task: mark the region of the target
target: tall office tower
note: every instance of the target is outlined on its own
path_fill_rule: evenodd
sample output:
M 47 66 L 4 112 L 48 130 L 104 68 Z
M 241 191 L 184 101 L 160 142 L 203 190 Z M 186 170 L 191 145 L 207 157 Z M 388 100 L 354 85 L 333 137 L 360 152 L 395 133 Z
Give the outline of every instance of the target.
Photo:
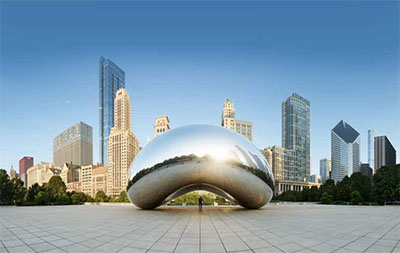
M 27 157 L 25 156 L 19 160 L 19 175 L 20 179 L 24 182 L 24 186 L 27 187 L 27 170 L 31 167 L 33 166 L 34 162 L 34 158 L 32 157 Z
M 285 169 L 284 171 L 285 165 L 285 149 L 279 146 L 275 145 L 272 148 L 272 168 L 275 181 L 276 180 L 284 180 L 284 175 Z
M 294 92 L 287 100 L 282 103 L 282 145 L 284 148 L 294 150 L 297 156 L 297 171 L 293 174 L 289 176 L 289 180 L 300 181 L 304 181 L 304 178 L 309 178 L 310 174 L 310 102 Z
M 268 147 L 261 151 L 266 158 L 272 170 L 275 180 L 290 180 L 290 175 L 294 173 L 296 168 L 296 154 L 294 150 L 286 149 L 275 144 L 272 148 Z
M 354 172 L 360 171 L 360 136 L 358 132 L 354 129 L 347 123 L 342 120 L 331 130 L 331 148 L 332 170 L 332 178 L 336 181 L 341 181 L 346 175 L 350 176 Z
M 114 105 L 114 126 L 112 127 L 108 142 L 108 164 L 107 187 L 108 196 L 118 196 L 122 191 L 126 191 L 126 187 L 129 179 L 129 168 L 132 162 L 139 151 L 139 142 L 131 130 L 131 105 L 128 93 L 125 89 L 118 89 Z
M 377 134 L 376 130 L 372 129 L 368 130 L 368 163 L 373 170 L 374 173 L 374 162 L 375 164 L 374 155 L 374 139 Z
M 93 132 L 92 127 L 82 122 L 78 122 L 57 136 L 53 140 L 53 160 L 54 164 L 58 167 L 62 167 L 65 163 L 77 165 L 82 166 L 92 164 L 93 160 Z
M 103 165 L 107 167 L 108 150 L 107 146 L 108 140 L 111 130 L 114 125 L 114 102 L 116 95 L 117 90 L 121 88 L 125 88 L 125 73 L 115 64 L 111 60 L 100 57 L 99 64 L 99 144 L 100 160 Z
M 156 137 L 161 134 L 171 129 L 169 125 L 170 121 L 168 117 L 168 116 L 163 115 L 165 116 L 160 116 L 155 118 L 156 120 L 156 122 L 154 126 L 154 136 Z
M 235 119 L 235 109 L 233 104 L 228 97 L 226 101 L 224 104 L 222 115 L 221 126 L 232 130 L 242 135 L 251 141 L 253 137 L 252 132 L 253 126 L 252 122 L 240 120 Z
M 396 166 L 396 151 L 393 146 L 389 140 L 386 136 L 379 136 L 374 138 L 374 152 L 375 162 L 374 166 L 376 170 L 383 166 L 387 166 L 391 169 L 395 164 Z
M 330 178 L 331 168 L 331 160 L 326 158 L 320 160 L 320 174 L 322 183 L 324 183 Z

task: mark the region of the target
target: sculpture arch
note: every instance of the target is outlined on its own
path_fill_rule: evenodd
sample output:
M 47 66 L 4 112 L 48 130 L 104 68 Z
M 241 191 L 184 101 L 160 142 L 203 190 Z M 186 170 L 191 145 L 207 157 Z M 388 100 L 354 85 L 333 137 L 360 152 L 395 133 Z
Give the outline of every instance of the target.
M 199 190 L 205 190 L 221 196 L 246 208 L 260 208 L 269 202 L 272 197 L 274 188 L 274 179 L 270 168 L 266 160 L 259 150 L 250 142 L 242 136 L 228 129 L 220 127 L 207 125 L 188 125 L 171 130 L 159 136 L 146 145 L 133 162 L 130 169 L 131 178 L 128 187 L 128 197 L 133 204 L 143 209 L 153 209 L 188 192 Z

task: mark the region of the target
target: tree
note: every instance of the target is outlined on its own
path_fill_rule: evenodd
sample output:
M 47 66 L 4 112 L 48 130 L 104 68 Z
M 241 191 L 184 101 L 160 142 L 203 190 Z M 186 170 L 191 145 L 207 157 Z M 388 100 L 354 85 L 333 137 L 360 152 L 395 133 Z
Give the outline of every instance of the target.
M 126 191 L 122 191 L 119 196 L 117 200 L 119 202 L 123 202 L 128 203 L 130 202 L 127 195 Z
M 351 199 L 351 179 L 347 175 L 341 180 L 343 181 L 338 182 L 336 186 L 337 192 L 336 200 L 349 202 Z
M 23 203 L 26 192 L 26 187 L 25 189 L 24 184 L 21 179 L 17 178 L 15 178 L 11 180 L 11 183 L 13 187 L 12 196 L 12 200 L 14 203 L 15 204 L 20 205 Z
M 312 186 L 310 190 L 309 195 L 308 201 L 310 201 L 314 202 L 319 201 L 320 197 L 320 192 L 317 186 Z
M 95 201 L 98 202 L 107 202 L 109 201 L 109 197 L 106 195 L 104 191 L 101 190 L 97 192 L 95 196 Z
M 391 169 L 386 166 L 383 166 L 376 171 L 373 178 L 373 186 L 371 196 L 372 194 L 372 200 L 378 203 L 383 205 L 387 202 L 394 201 L 400 201 L 400 163 L 391 168 Z
M 76 192 L 72 194 L 71 198 L 72 204 L 81 204 L 85 202 L 86 200 L 86 195 L 82 192 Z
M 12 184 L 7 173 L 4 169 L 0 169 L 0 204 L 4 203 L 7 204 L 11 204 L 12 200 L 12 196 L 13 188 Z
M 52 176 L 49 181 L 46 188 L 47 188 L 49 194 L 50 200 L 50 201 L 55 202 L 56 202 L 62 195 L 64 199 L 64 194 L 66 194 L 66 186 L 64 182 L 62 180 L 60 176 Z
M 326 192 L 324 192 L 321 197 L 320 202 L 323 204 L 331 204 L 333 203 L 332 196 Z
M 322 195 L 325 192 L 332 196 L 333 200 L 336 200 L 336 187 L 335 183 L 333 179 L 328 179 L 322 186 L 321 184 L 320 191 Z
M 360 172 L 356 172 L 352 174 L 350 178 L 351 180 L 351 192 L 357 191 L 358 192 L 361 194 L 363 201 L 364 203 L 364 201 L 368 202 L 370 200 L 370 196 L 372 187 L 371 182 L 368 176 L 364 175 Z
M 42 189 L 41 188 L 38 183 L 36 183 L 30 187 L 26 192 L 24 200 L 27 202 L 34 202 L 35 198 Z
M 40 191 L 35 198 L 34 202 L 35 202 L 36 205 L 45 205 L 49 203 L 50 201 L 50 197 L 47 191 Z
M 353 191 L 351 194 L 351 202 L 353 205 L 357 205 L 363 202 L 364 201 L 361 194 L 359 194 L 361 193 L 357 191 Z

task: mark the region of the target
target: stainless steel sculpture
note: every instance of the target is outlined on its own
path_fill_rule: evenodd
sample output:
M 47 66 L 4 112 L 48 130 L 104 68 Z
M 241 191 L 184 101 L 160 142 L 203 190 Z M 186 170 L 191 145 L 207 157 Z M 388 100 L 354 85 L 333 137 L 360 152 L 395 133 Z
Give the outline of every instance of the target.
M 130 169 L 131 179 L 128 186 L 128 197 L 133 204 L 144 209 L 152 209 L 184 194 L 196 190 L 205 190 L 221 196 L 246 208 L 260 208 L 270 201 L 273 195 L 274 185 L 273 175 L 267 161 L 258 149 L 250 142 L 242 136 L 233 131 L 220 127 L 208 125 L 188 125 L 171 130 L 159 136 L 146 145 L 133 162 Z

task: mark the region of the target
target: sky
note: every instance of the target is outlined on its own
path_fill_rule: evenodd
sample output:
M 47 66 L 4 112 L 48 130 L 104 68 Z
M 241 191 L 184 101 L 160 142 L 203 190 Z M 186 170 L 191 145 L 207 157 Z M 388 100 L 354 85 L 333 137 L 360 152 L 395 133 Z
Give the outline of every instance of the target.
M 0 106 L 0 167 L 8 170 L 12 164 L 18 170 L 18 160 L 24 156 L 33 156 L 35 161 L 53 161 L 52 141 L 55 136 L 77 122 L 82 121 L 92 126 L 94 135 L 94 162 L 99 162 L 99 114 L 98 110 L 99 56 L 109 58 L 125 71 L 127 88 L 132 104 L 132 129 L 143 147 L 153 136 L 154 116 L 169 115 L 172 128 L 193 123 L 220 125 L 223 104 L 228 97 L 234 103 L 237 119 L 252 121 L 254 125 L 253 142 L 260 149 L 274 145 L 281 145 L 281 103 L 294 92 L 311 101 L 311 147 L 312 173 L 319 173 L 319 159 L 330 157 L 330 130 L 341 120 L 345 120 L 361 134 L 361 162 L 367 162 L 367 129 L 376 129 L 379 135 L 386 135 L 397 150 L 397 160 L 400 160 L 400 130 L 399 29 L 399 1 L 319 1 L 193 2 L 93 2 L 61 1 L 47 2 L 1 1 Z

